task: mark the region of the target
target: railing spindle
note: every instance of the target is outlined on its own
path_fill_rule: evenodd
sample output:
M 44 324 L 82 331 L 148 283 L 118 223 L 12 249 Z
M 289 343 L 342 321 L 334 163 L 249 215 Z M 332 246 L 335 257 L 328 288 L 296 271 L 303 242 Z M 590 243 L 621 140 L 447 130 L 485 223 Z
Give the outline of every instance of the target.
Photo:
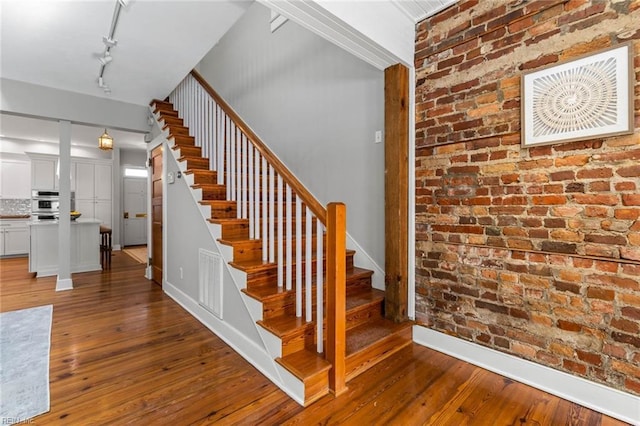
M 269 227 L 269 262 L 275 262 L 275 236 L 274 209 L 275 205 L 274 201 L 275 195 L 274 181 L 275 177 L 275 171 L 273 166 L 269 165 L 269 217 L 268 221 Z
M 235 178 L 236 170 L 236 150 L 235 131 L 235 127 L 228 117 L 228 136 L 230 144 L 230 169 L 227 177 L 230 188 L 230 197 L 229 199 L 233 201 L 237 200 L 236 195 L 236 176 Z
M 285 276 L 286 287 L 287 291 L 292 289 L 292 227 L 292 193 L 291 188 L 287 183 L 286 188 L 286 204 L 285 202 L 286 212 L 285 224 L 286 230 L 286 260 L 285 264 L 286 270 L 286 278 Z
M 247 172 L 248 184 L 248 208 L 249 230 L 249 238 L 253 238 L 254 234 L 255 219 L 254 216 L 254 173 L 253 166 L 254 168 L 253 154 L 254 150 L 252 145 L 248 147 L 248 168 Z
M 244 194 L 243 181 L 242 177 L 243 177 L 243 140 L 241 130 L 236 127 L 235 132 L 236 145 L 237 149 L 236 156 L 236 173 L 235 177 L 236 181 L 236 193 L 237 191 L 236 200 L 239 202 L 236 204 L 237 214 L 237 218 L 243 218 Z
M 262 198 L 261 202 L 262 206 L 262 259 L 264 263 L 268 261 L 268 201 L 269 200 L 268 193 L 268 187 L 267 183 L 268 177 L 268 173 L 267 160 L 263 156 L 261 169 L 262 177 Z
M 277 237 L 274 239 L 277 244 L 277 279 L 278 287 L 281 288 L 284 286 L 284 274 L 283 270 L 284 266 L 283 239 L 283 222 L 284 214 L 283 209 L 284 205 L 283 194 L 283 186 L 282 177 L 278 175 L 277 178 Z
M 305 278 L 305 288 L 306 310 L 306 321 L 308 322 L 312 321 L 312 269 L 312 261 L 313 257 L 312 248 L 312 218 L 310 209 L 306 208 L 306 212 L 305 253 L 305 267 L 306 271 Z
M 316 220 L 316 236 L 317 240 L 316 253 L 316 305 L 317 315 L 316 324 L 317 346 L 317 353 L 324 353 L 323 334 L 324 329 L 323 325 L 324 313 L 324 294 L 323 258 L 324 254 L 323 241 L 323 225 L 320 220 Z
M 260 237 L 260 193 L 261 195 L 260 186 L 260 169 L 261 157 L 259 151 L 255 149 L 255 156 L 254 154 L 255 161 L 254 170 L 254 174 L 253 178 L 255 182 L 254 187 L 254 222 L 255 220 L 254 229 L 254 233 L 250 238 L 259 239 Z
M 296 226 L 296 235 L 295 239 L 296 247 L 295 251 L 296 275 L 296 317 L 302 317 L 302 203 L 300 198 L 296 195 L 296 209 L 295 207 L 296 218 L 295 222 Z

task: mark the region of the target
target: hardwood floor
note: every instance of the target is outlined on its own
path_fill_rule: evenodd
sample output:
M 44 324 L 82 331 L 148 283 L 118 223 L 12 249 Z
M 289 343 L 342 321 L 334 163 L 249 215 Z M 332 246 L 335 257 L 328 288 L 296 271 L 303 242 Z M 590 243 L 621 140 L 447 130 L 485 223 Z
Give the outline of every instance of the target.
M 73 274 L 74 290 L 55 293 L 55 277 L 36 279 L 27 273 L 27 258 L 0 259 L 0 308 L 2 312 L 47 304 L 54 304 L 50 372 L 51 411 L 32 420 L 35 425 L 65 424 L 80 425 L 128 424 L 137 423 L 149 425 L 261 424 L 452 425 L 623 425 L 619 421 L 445 355 L 414 344 L 350 382 L 347 391 L 337 399 L 328 395 L 306 409 L 299 406 L 213 334 L 162 292 L 160 288 L 144 278 L 144 266 L 121 252 L 114 252 L 111 271 Z

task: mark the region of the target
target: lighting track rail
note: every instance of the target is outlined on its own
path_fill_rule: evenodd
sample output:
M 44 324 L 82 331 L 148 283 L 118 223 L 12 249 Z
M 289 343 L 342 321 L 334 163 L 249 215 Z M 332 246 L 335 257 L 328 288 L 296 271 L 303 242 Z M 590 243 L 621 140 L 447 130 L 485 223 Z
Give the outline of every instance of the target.
M 104 54 L 97 60 L 101 63 L 97 81 L 99 87 L 103 89 L 106 94 L 110 94 L 111 90 L 104 80 L 104 75 L 107 65 L 112 62 L 113 58 L 110 51 L 117 45 L 117 40 L 114 38 L 121 10 L 127 5 L 127 0 L 116 0 L 114 11 L 110 28 L 108 35 L 104 36 L 102 40 L 105 46 Z

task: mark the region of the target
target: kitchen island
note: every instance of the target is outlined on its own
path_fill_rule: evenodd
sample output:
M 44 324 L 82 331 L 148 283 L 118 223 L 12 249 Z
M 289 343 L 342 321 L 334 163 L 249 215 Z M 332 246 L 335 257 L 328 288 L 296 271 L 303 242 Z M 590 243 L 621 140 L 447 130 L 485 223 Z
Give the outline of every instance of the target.
M 35 220 L 29 222 L 30 232 L 29 271 L 35 272 L 37 277 L 53 276 L 58 274 L 58 220 Z M 99 227 L 101 222 L 93 219 L 78 219 L 71 222 L 71 273 L 101 270 L 100 257 Z

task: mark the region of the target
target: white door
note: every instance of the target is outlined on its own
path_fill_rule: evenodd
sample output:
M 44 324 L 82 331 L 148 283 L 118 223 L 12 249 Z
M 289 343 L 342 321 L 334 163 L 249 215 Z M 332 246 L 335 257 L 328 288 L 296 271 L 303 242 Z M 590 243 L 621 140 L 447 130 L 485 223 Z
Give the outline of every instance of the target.
M 124 246 L 137 245 L 143 245 L 147 243 L 147 180 L 143 178 L 124 178 Z

